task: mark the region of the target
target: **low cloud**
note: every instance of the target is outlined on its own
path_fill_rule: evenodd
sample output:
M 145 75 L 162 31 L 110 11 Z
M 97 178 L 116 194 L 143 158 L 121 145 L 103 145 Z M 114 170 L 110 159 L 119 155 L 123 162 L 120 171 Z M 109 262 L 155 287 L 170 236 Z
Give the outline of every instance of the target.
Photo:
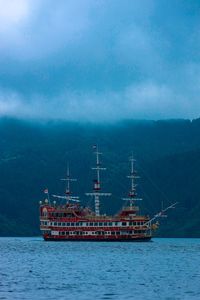
M 11 116 L 16 118 L 34 120 L 66 120 L 88 122 L 114 122 L 123 119 L 160 119 L 188 117 L 196 118 L 200 109 L 200 102 L 196 100 L 196 112 L 193 112 L 193 104 L 183 95 L 178 94 L 166 86 L 159 86 L 152 82 L 148 82 L 129 86 L 125 89 L 117 93 L 112 91 L 103 93 L 96 93 L 92 92 L 86 93 L 78 93 L 66 91 L 62 94 L 51 98 L 45 98 L 35 94 L 31 99 L 24 99 L 22 95 L 6 92 L 0 95 L 0 116 Z
M 171 6 L 159 0 L 112 1 L 74 0 L 56 2 L 52 0 L 14 0 L 9 2 L 5 0 L 0 0 L 0 116 L 13 116 L 18 118 L 39 119 L 60 119 L 98 122 L 105 121 L 115 121 L 128 118 L 140 119 L 193 118 L 199 116 L 200 102 L 198 98 L 200 77 L 200 64 L 199 57 L 200 49 L 198 5 L 175 3 Z

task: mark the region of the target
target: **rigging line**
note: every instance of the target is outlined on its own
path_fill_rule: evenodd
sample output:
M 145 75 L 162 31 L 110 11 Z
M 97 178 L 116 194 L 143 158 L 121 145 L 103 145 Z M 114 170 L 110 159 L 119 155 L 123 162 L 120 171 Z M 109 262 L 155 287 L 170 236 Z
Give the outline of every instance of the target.
M 124 180 L 120 179 L 122 180 L 117 179 L 119 178 L 119 175 L 116 179 L 116 177 L 112 177 L 114 180 L 111 181 L 115 181 L 119 187 L 121 187 L 123 189 L 122 192 L 123 194 L 127 194 L 129 189 L 129 185 L 127 180 L 126 180 L 128 172 L 130 171 L 128 170 L 130 169 L 126 168 L 126 173 L 124 172 L 120 172 L 121 170 L 121 168 L 118 168 L 118 175 L 119 173 L 124 176 L 123 177 Z M 124 166 L 123 170 L 125 170 L 126 165 L 128 165 L 128 163 L 123 161 L 122 160 L 122 165 Z M 106 165 L 111 165 L 110 160 L 106 158 L 105 160 L 109 163 Z M 139 187 L 137 191 L 140 191 L 142 185 L 138 184 L 137 184 Z M 138 170 L 137 165 L 138 165 L 137 160 L 136 158 L 136 170 Z M 129 203 L 127 202 L 129 201 L 125 202 L 125 204 Z M 125 182 L 127 183 L 122 183 Z M 111 167 L 110 169 L 112 169 Z
M 159 188 L 157 184 L 155 184 L 155 183 L 146 173 L 143 168 L 143 166 L 142 168 L 140 163 L 139 166 L 139 167 L 145 176 L 149 181 L 150 183 L 151 181 L 151 184 L 162 194 L 166 201 L 167 199 L 168 203 L 171 203 L 167 195 Z
M 110 172 L 109 173 L 109 177 L 107 174 L 106 178 L 107 176 L 106 180 L 103 180 L 103 187 L 107 181 L 107 185 L 109 181 L 113 182 L 115 181 L 118 185 L 118 187 L 119 185 L 122 189 L 123 187 L 124 193 L 127 192 L 127 187 L 128 185 L 123 184 L 120 180 L 115 178 L 115 176 L 111 176 L 115 173 L 112 171 Z M 104 159 L 105 163 L 103 163 L 103 166 L 106 166 L 106 168 L 109 172 L 109 170 L 113 170 L 113 167 L 111 167 L 115 164 L 110 163 L 110 160 L 108 159 Z M 123 172 L 120 172 L 121 170 L 121 168 L 117 170 L 118 175 L 119 173 L 119 171 L 121 175 L 123 174 L 124 176 Z M 127 176 L 123 177 L 123 178 L 127 178 L 125 177 Z M 108 163 L 105 162 L 107 161 Z
M 142 187 L 142 184 L 140 187 L 141 192 L 144 194 L 145 197 L 144 200 L 145 198 L 149 200 L 148 205 L 152 211 L 152 213 L 155 209 L 155 208 L 152 204 L 152 199 L 145 191 Z M 148 203 L 146 201 L 143 202 Z

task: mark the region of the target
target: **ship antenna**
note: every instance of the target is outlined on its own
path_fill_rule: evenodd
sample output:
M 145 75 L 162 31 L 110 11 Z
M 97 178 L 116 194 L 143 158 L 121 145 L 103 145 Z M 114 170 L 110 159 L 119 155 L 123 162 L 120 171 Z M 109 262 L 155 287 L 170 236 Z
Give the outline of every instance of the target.
M 96 170 L 96 173 L 97 179 L 94 180 L 93 192 L 89 193 L 86 193 L 87 196 L 94 196 L 95 204 L 95 212 L 96 216 L 99 216 L 100 214 L 100 197 L 103 196 L 111 196 L 111 193 L 104 193 L 100 192 L 101 188 L 100 179 L 100 171 L 102 170 L 106 170 L 106 168 L 101 167 L 101 165 L 99 157 L 102 153 L 99 152 L 97 144 L 93 146 L 94 153 L 96 156 L 96 166 L 91 168 L 93 169 L 91 170 Z
M 71 200 L 72 201 L 79 202 L 79 197 L 72 196 L 72 193 L 70 187 L 70 183 L 78 180 L 76 179 L 74 179 L 70 177 L 70 173 L 69 164 L 67 166 L 67 174 L 66 178 L 62 178 L 61 181 L 66 181 L 66 187 L 65 194 L 67 195 L 63 196 L 53 195 L 52 196 L 57 198 L 66 199 L 66 203 L 69 204 Z
M 127 178 L 130 178 L 131 182 L 131 190 L 130 190 L 127 198 L 122 198 L 123 200 L 131 202 L 130 203 L 131 208 L 134 204 L 134 201 L 138 201 L 143 199 L 139 198 L 136 198 L 137 194 L 136 192 L 136 188 L 137 184 L 135 183 L 135 179 L 139 178 L 139 175 L 138 177 L 136 170 L 135 172 L 134 164 L 136 160 L 134 159 L 133 154 L 132 154 L 129 160 L 131 165 L 131 170 L 130 175 L 127 176 Z

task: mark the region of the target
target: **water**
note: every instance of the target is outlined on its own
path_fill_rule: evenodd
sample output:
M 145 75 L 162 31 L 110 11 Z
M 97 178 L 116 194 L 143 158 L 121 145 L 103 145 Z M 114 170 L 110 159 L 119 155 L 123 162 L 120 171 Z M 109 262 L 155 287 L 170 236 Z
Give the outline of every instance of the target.
M 34 299 L 53 299 L 97 299 L 158 299 L 200 299 L 200 239 L 154 239 L 153 242 L 145 243 L 124 243 L 58 242 L 45 242 L 40 238 L 0 238 L 0 299 Z

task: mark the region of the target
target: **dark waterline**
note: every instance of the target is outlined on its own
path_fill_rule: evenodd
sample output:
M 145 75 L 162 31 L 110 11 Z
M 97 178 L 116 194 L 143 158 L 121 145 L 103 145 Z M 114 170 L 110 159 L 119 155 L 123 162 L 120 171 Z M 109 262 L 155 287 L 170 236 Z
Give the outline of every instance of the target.
M 67 242 L 44 242 L 41 237 L 25 238 L 16 238 L 0 238 L 0 299 L 51 299 L 121 299 L 200 299 L 200 239 L 153 239 L 153 243 L 123 243 Z

